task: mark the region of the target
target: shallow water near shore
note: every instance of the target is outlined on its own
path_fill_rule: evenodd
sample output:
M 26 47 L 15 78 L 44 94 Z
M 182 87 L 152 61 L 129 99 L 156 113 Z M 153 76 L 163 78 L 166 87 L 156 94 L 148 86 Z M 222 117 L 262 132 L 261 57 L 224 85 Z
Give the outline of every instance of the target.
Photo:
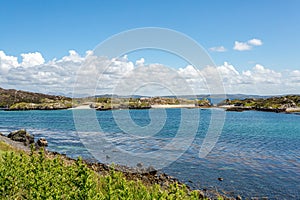
M 227 112 L 225 122 L 222 133 L 214 149 L 204 158 L 199 158 L 199 151 L 210 122 L 211 110 L 192 109 L 190 114 L 200 112 L 199 128 L 193 142 L 185 153 L 176 161 L 162 170 L 167 173 L 174 176 L 194 188 L 213 188 L 221 191 L 232 192 L 231 196 L 239 194 L 244 197 L 268 197 L 272 199 L 300 199 L 300 116 L 293 114 L 275 113 L 251 111 L 239 112 Z M 0 132 L 7 133 L 14 130 L 25 128 L 37 137 L 45 137 L 49 143 L 49 150 L 64 153 L 71 157 L 81 156 L 86 159 L 92 159 L 92 155 L 88 152 L 80 140 L 76 132 L 71 109 L 58 111 L 0 111 Z M 117 126 L 113 119 L 113 111 L 96 112 L 98 120 L 101 121 L 101 128 L 106 134 L 108 140 L 120 148 L 130 151 L 148 152 L 157 150 L 168 143 L 176 134 L 180 120 L 180 109 L 166 109 L 167 120 L 164 126 L 156 135 L 147 139 L 133 140 Z M 131 117 L 137 125 L 144 126 L 150 123 L 149 110 L 130 110 Z M 223 181 L 218 181 L 219 177 L 223 177 Z M 119 112 L 127 112 L 121 110 Z

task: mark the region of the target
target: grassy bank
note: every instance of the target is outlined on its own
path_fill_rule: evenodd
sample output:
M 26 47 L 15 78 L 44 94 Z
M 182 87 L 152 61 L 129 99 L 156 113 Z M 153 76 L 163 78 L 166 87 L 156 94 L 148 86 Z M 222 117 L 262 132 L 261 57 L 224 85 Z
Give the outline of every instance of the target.
M 144 185 L 141 181 L 137 180 L 133 181 L 127 180 L 121 172 L 116 172 L 112 170 L 106 175 L 100 175 L 86 166 L 82 160 L 72 161 L 63 159 L 59 156 L 53 157 L 48 157 L 42 152 L 27 154 L 10 146 L 4 142 L 0 142 L 0 198 L 3 199 L 203 199 L 198 191 L 190 191 L 184 186 L 180 186 L 177 184 L 172 184 L 164 188 L 158 185 Z

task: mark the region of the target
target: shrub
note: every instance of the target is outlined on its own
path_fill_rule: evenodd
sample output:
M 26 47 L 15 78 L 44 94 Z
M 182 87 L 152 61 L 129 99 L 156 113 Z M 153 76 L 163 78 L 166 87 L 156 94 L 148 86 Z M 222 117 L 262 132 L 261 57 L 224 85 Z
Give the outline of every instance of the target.
M 4 153 L 0 159 L 0 198 L 3 199 L 108 199 L 183 199 L 198 199 L 198 192 L 189 192 L 185 186 L 178 186 L 178 184 L 170 185 L 168 189 L 163 189 L 158 185 L 145 186 L 141 181 L 130 181 L 125 178 L 122 173 L 111 170 L 109 174 L 105 176 L 101 176 L 87 167 L 81 159 L 74 162 L 66 162 L 59 157 L 53 158 L 46 158 L 43 150 L 37 154 L 32 152 L 30 156 L 23 153 L 16 153 L 12 151 Z

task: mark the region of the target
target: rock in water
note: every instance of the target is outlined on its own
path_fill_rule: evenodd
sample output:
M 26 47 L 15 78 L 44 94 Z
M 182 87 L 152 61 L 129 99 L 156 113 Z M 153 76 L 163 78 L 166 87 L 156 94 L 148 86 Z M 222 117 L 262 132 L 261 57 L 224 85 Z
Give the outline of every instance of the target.
M 47 147 L 48 145 L 48 143 L 46 139 L 44 138 L 39 138 L 36 143 L 37 146 L 42 147 Z
M 20 130 L 19 130 L 9 133 L 9 135 L 7 137 L 14 141 L 23 142 L 25 146 L 27 146 L 33 143 L 34 143 L 34 136 L 27 132 L 26 130 L 22 129 Z

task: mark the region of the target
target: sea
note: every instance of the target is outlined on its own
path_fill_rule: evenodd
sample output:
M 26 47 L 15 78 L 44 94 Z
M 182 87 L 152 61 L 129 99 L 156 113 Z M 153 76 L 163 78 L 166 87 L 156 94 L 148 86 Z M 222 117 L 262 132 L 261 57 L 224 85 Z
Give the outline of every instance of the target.
M 97 144 L 97 137 L 93 137 L 94 141 L 93 145 L 105 154 L 105 149 L 112 148 L 119 150 L 124 155 L 137 155 L 152 155 L 156 159 L 160 159 L 159 154 L 166 152 L 161 158 L 161 162 L 168 160 L 161 170 L 185 183 L 193 189 L 215 190 L 233 196 L 239 195 L 244 198 L 293 199 L 300 199 L 300 113 L 291 114 L 253 111 L 235 112 L 229 112 L 219 109 L 187 109 L 174 108 L 167 109 L 99 111 L 90 110 L 75 111 L 80 113 L 81 120 L 92 116 L 99 125 L 100 136 L 106 143 Z M 42 137 L 46 138 L 49 144 L 48 150 L 65 154 L 73 158 L 81 157 L 88 160 L 97 160 L 101 162 L 113 162 L 118 164 L 118 160 L 106 160 L 96 155 L 83 137 L 82 130 L 78 130 L 78 118 L 75 120 L 74 110 L 54 110 L 52 111 L 0 111 L 0 132 L 7 134 L 14 130 L 25 129 L 35 135 L 35 139 Z M 211 148 L 208 148 L 207 154 L 200 156 L 199 151 L 207 140 Z M 169 159 L 163 158 L 171 152 Z M 215 113 L 222 117 L 222 119 L 218 118 Z M 109 154 L 104 156 L 109 159 Z M 151 156 L 148 160 L 151 164 Z M 127 116 L 131 119 L 122 118 Z M 159 151 L 166 148 L 166 151 Z

